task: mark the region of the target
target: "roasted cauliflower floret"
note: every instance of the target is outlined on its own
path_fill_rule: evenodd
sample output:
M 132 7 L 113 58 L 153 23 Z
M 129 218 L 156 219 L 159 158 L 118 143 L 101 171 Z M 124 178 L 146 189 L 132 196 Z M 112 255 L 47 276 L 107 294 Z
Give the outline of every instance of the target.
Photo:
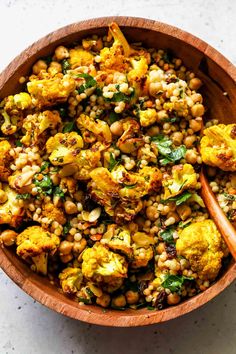
M 32 261 L 33 263 L 32 269 L 36 271 L 45 275 L 47 274 L 47 270 L 48 256 L 52 256 L 56 251 L 60 243 L 59 237 L 54 234 L 50 233 L 39 226 L 32 226 L 27 228 L 17 236 L 16 242 L 17 246 L 16 253 L 22 258 L 27 261 Z
M 11 147 L 10 143 L 6 140 L 1 140 L 0 143 L 0 181 L 7 181 L 12 171 L 10 169 L 10 162 L 12 158 L 11 157 L 9 153 Z
M 101 244 L 97 243 L 93 247 L 85 250 L 82 257 L 83 260 L 82 265 L 82 273 L 86 278 L 98 283 L 102 282 L 109 283 L 117 280 L 122 279 L 127 277 L 128 265 L 124 257 L 111 251 L 106 247 Z
M 101 50 L 100 53 L 101 60 L 100 65 L 101 69 L 106 70 L 113 70 L 122 72 L 127 70 L 130 66 L 129 61 L 128 63 L 128 58 L 132 51 L 128 43 L 120 29 L 116 23 L 112 23 L 109 27 L 109 35 L 113 37 L 114 40 L 113 44 L 110 48 L 106 47 Z
M 139 56 L 141 57 L 137 59 L 135 58 L 131 58 L 130 61 L 132 68 L 128 73 L 127 78 L 130 86 L 134 88 L 135 100 L 139 98 L 140 96 L 144 96 L 148 94 L 147 78 L 148 64 L 147 58 L 144 56 Z M 148 125 L 144 125 L 142 126 L 146 126 Z
M 102 244 L 107 244 L 109 248 L 115 251 L 119 251 L 123 253 L 127 256 L 130 257 L 132 253 L 130 231 L 125 227 L 119 227 L 118 228 L 116 224 L 111 224 L 110 226 L 109 224 L 106 233 L 104 233 L 102 240 Z
M 192 165 L 188 164 L 183 164 L 185 165 L 177 165 L 172 168 L 172 176 L 167 176 L 163 178 L 162 184 L 164 188 L 164 199 L 167 199 L 176 196 L 180 194 L 185 190 L 193 188 L 195 188 L 197 184 L 197 176 Z
M 42 206 L 42 215 L 43 217 L 47 217 L 51 222 L 56 221 L 60 224 L 63 225 L 66 223 L 66 218 L 64 214 L 63 210 L 62 210 L 54 205 L 53 203 L 47 203 Z
M 68 59 L 71 69 L 74 69 L 80 66 L 88 66 L 93 63 L 94 59 L 94 57 L 92 53 L 86 50 L 79 46 L 69 50 L 69 59 Z
M 228 124 L 230 125 L 218 124 L 205 129 L 203 133 L 204 135 L 200 143 L 200 151 L 202 158 L 203 162 L 208 165 L 217 167 L 225 171 L 236 171 L 236 124 Z
M 46 145 L 47 153 L 50 153 L 49 159 L 53 165 L 57 166 L 58 165 L 63 165 L 74 162 L 80 151 L 83 146 L 83 140 L 80 135 L 75 132 L 68 133 L 58 133 L 54 136 L 48 139 Z
M 132 235 L 132 239 L 133 245 L 132 243 L 133 255 L 133 260 L 131 264 L 131 267 L 135 269 L 138 268 L 147 266 L 148 262 L 152 259 L 154 255 L 153 248 L 154 243 L 155 243 L 153 235 L 149 235 L 143 232 L 137 232 Z
M 39 138 L 45 130 L 50 129 L 54 129 L 58 126 L 57 125 L 61 123 L 61 119 L 59 113 L 56 111 L 50 111 L 48 110 L 43 112 L 32 114 L 34 115 L 28 115 L 23 121 L 23 123 L 22 128 L 26 130 L 26 133 L 21 140 L 21 142 L 25 145 L 29 146 L 29 145 L 38 143 Z
M 32 102 L 34 106 L 36 106 L 40 108 L 54 105 L 65 102 L 68 98 L 70 94 L 74 91 L 76 87 L 76 83 L 74 79 L 67 75 L 63 76 L 60 75 L 40 80 L 35 79 L 27 83 L 27 88 L 32 98 Z
M 101 155 L 100 151 L 96 150 L 94 152 L 92 148 L 91 149 L 81 150 L 76 158 L 76 163 L 77 171 L 74 176 L 76 180 L 89 180 L 90 178 L 90 174 L 94 168 L 98 167 L 100 162 Z
M 126 118 L 119 121 L 122 125 L 123 133 L 119 139 L 118 140 L 116 145 L 122 152 L 127 153 L 132 153 L 139 149 L 139 148 L 145 144 L 145 142 L 142 135 L 140 130 L 140 126 L 136 120 L 130 118 Z
M 77 125 L 80 130 L 81 130 L 84 140 L 88 137 L 88 132 L 93 134 L 96 140 L 104 142 L 104 143 L 109 145 L 111 143 L 112 139 L 112 135 L 109 127 L 107 123 L 104 121 L 98 119 L 94 120 L 87 115 L 83 114 L 81 114 L 77 119 Z
M 152 108 L 149 108 L 145 110 L 140 110 L 139 113 L 139 117 L 141 126 L 146 127 L 151 125 L 155 123 L 157 119 L 157 112 L 156 110 Z
M 7 135 L 11 135 L 15 133 L 17 130 L 17 122 L 13 122 L 11 117 L 10 117 L 6 111 L 2 110 L 1 113 L 2 117 L 4 118 L 4 122 L 1 126 L 1 130 L 3 134 Z
M 0 205 L 0 224 L 8 224 L 13 227 L 17 227 L 22 222 L 24 213 L 24 210 L 20 204 L 18 199 L 15 197 L 17 197 L 17 193 L 6 184 L 3 184 L 2 190 L 6 193 L 7 197 L 7 201 L 5 203 L 1 204 Z
M 80 268 L 75 268 L 69 267 L 67 268 L 66 268 L 59 274 L 60 284 L 64 293 L 69 294 L 69 295 L 74 294 L 78 291 L 80 290 L 82 284 L 83 278 L 83 276 Z
M 222 238 L 213 221 L 209 219 L 203 221 L 197 222 L 190 225 L 183 229 L 179 234 L 179 238 L 176 243 L 177 254 L 186 258 L 190 263 L 191 269 L 198 274 L 200 279 L 205 280 L 213 281 L 217 276 L 221 267 L 221 261 L 223 257 Z

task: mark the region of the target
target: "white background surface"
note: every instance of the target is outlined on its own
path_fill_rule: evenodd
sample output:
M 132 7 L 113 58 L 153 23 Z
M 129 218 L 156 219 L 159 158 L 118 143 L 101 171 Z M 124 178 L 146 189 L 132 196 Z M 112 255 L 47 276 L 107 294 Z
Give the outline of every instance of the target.
M 89 325 L 72 320 L 53 312 L 34 302 L 30 297 L 25 294 L 0 270 L 0 354 L 76 354 L 146 354 L 158 353 L 163 354 L 236 354 L 236 283 L 232 284 L 226 291 L 204 307 L 179 319 L 166 323 L 142 328 L 126 329 L 107 328 Z M 159 20 L 179 27 L 190 32 L 203 39 L 220 51 L 229 59 L 236 64 L 236 48 L 235 44 L 236 32 L 236 0 L 228 0 L 116 0 L 99 1 L 93 0 L 10 0 L 0 0 L 0 29 L 1 37 L 0 70 L 4 68 L 14 56 L 37 39 L 59 27 L 84 19 L 95 17 L 112 15 L 137 16 Z

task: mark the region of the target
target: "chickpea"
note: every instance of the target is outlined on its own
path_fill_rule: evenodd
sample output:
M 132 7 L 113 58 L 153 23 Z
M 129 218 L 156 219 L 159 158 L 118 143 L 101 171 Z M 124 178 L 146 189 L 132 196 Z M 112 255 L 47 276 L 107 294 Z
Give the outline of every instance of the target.
M 192 210 L 191 209 L 188 205 L 184 204 L 181 205 L 176 208 L 178 214 L 183 221 L 187 219 L 191 214 Z
M 191 79 L 189 83 L 189 87 L 191 90 L 195 90 L 195 91 L 199 89 L 202 85 L 202 81 L 198 78 L 195 78 L 195 77 Z
M 191 112 L 194 117 L 200 117 L 204 115 L 205 110 L 203 105 L 199 103 L 195 104 L 195 105 L 191 107 Z
M 120 136 L 122 135 L 124 131 L 123 128 L 122 123 L 119 121 L 115 121 L 117 122 L 112 123 L 110 127 L 111 132 L 113 135 Z
M 11 230 L 6 230 L 2 232 L 0 236 L 0 243 L 1 245 L 1 241 L 5 246 L 11 246 L 15 243 L 17 235 L 17 233 L 15 231 Z
M 168 295 L 167 298 L 167 303 L 170 305 L 175 305 L 179 303 L 181 299 L 179 295 L 176 293 L 172 293 Z
M 157 126 L 153 126 L 147 130 L 147 135 L 152 137 L 158 135 L 160 132 L 160 128 Z
M 202 100 L 202 95 L 198 93 L 194 93 L 196 94 L 191 95 L 191 98 L 194 103 L 198 103 L 196 102 L 201 103 L 202 103 L 203 99 Z
M 97 297 L 96 302 L 99 305 L 105 308 L 109 306 L 111 299 L 110 295 L 106 294 L 101 295 L 103 296 Z
M 85 248 L 87 244 L 87 241 L 83 238 L 79 241 L 74 242 L 73 247 L 73 252 L 76 253 L 81 253 Z
M 60 46 L 56 48 L 55 52 L 55 56 L 58 61 L 59 59 L 59 61 L 69 57 L 69 52 L 67 48 L 63 46 Z
M 200 131 L 202 127 L 202 119 L 200 116 L 199 118 L 193 119 L 189 121 L 189 125 L 190 129 L 191 129 L 195 132 Z
M 126 304 L 126 300 L 125 296 L 121 294 L 122 295 L 119 295 L 113 298 L 112 301 L 112 305 L 115 307 L 124 307 Z
M 62 263 L 66 263 L 70 262 L 73 258 L 73 255 L 71 254 L 67 254 L 69 255 L 61 255 L 60 258 Z
M 183 136 L 182 132 L 177 132 L 179 131 L 175 132 L 171 135 L 171 138 L 174 144 L 177 145 L 181 145 L 181 144 L 183 140 Z
M 59 251 L 60 255 L 67 255 L 71 253 L 73 245 L 73 242 L 70 242 L 65 240 L 61 242 L 59 247 Z
M 6 193 L 2 190 L 0 190 L 0 204 L 1 204 L 5 203 L 8 199 L 8 197 Z
M 148 206 L 146 209 L 146 215 L 149 220 L 154 221 L 159 217 L 159 214 L 156 207 L 152 206 Z
M 197 154 L 194 150 L 190 149 L 192 150 L 187 150 L 186 154 L 185 155 L 185 159 L 188 163 L 193 164 L 195 164 L 197 161 Z
M 38 74 L 43 70 L 47 70 L 47 66 L 46 62 L 42 60 L 39 60 L 34 64 L 32 69 L 33 73 L 37 75 Z
M 71 201 L 65 201 L 64 205 L 65 211 L 68 214 L 74 214 L 78 212 L 78 210 L 76 204 Z
M 63 168 L 59 171 L 59 175 L 61 178 L 70 176 L 74 174 L 78 171 L 78 166 L 77 168 L 76 164 L 71 163 L 71 164 L 66 165 L 62 167 Z
M 184 144 L 185 144 L 187 148 L 191 148 L 192 147 L 194 142 L 196 141 L 196 136 L 194 135 L 190 135 L 192 136 L 187 136 L 184 140 Z
M 137 292 L 130 290 L 128 291 L 127 291 L 125 295 L 127 303 L 130 304 L 136 304 L 139 300 L 139 296 L 138 292 Z

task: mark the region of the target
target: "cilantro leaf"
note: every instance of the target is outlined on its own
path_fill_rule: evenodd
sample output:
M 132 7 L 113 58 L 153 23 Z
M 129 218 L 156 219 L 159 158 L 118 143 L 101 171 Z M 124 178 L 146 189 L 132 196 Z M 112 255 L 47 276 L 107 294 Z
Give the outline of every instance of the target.
M 166 200 L 162 200 L 163 203 L 167 203 L 171 201 L 174 201 L 178 207 L 180 205 L 189 199 L 192 195 L 193 194 L 187 191 L 185 191 L 185 192 L 181 194 L 174 197 L 169 198 Z
M 61 189 L 59 186 L 56 186 L 54 189 L 53 193 L 55 196 L 59 196 L 60 198 L 64 198 L 65 194 Z
M 108 170 L 111 171 L 119 164 L 120 160 L 117 160 L 114 158 L 112 153 L 110 153 L 110 158 L 109 163 Z
M 109 115 L 109 119 L 111 123 L 111 124 L 120 119 L 122 117 L 118 116 L 120 115 L 118 114 L 113 111 L 112 112 L 111 111 Z
M 48 168 L 50 164 L 50 162 L 46 161 L 42 164 L 40 171 L 41 172 L 42 172 Z
M 163 288 L 167 288 L 172 292 L 176 292 L 180 291 L 185 281 L 191 281 L 195 279 L 193 278 L 180 275 L 167 275 L 165 279 L 162 283 Z
M 65 74 L 67 73 L 67 70 L 69 70 L 71 66 L 70 65 L 69 61 L 67 59 L 63 59 L 61 63 L 62 67 L 62 71 L 64 75 Z
M 70 122 L 65 123 L 64 127 L 63 128 L 63 133 L 71 132 L 74 128 L 74 121 Z
M 44 174 L 42 179 L 40 180 L 37 179 L 38 175 L 39 174 L 36 174 L 34 180 L 33 178 L 33 182 L 37 188 L 39 193 L 42 194 L 46 194 L 48 195 L 52 194 L 53 190 L 53 188 L 52 190 L 53 185 L 52 181 L 49 176 L 50 175 Z
M 22 147 L 23 145 L 20 140 L 16 140 L 15 143 L 17 147 Z
M 231 194 L 223 193 L 225 199 L 231 201 L 232 201 L 236 200 L 236 196 Z
M 97 85 L 97 81 L 93 78 L 94 77 L 90 75 L 85 73 L 84 73 L 77 75 L 77 77 L 84 78 L 85 80 L 85 84 L 83 84 L 78 88 L 78 92 L 79 94 L 84 93 L 85 90 L 89 88 L 93 87 Z
M 128 189 L 132 189 L 136 187 L 137 183 L 129 185 L 123 184 L 123 187 Z
M 158 149 L 158 152 L 162 155 L 166 156 L 172 152 L 171 148 L 172 142 L 169 138 L 161 134 L 159 134 L 151 139 L 152 142 L 154 142 Z
M 160 160 L 161 165 L 165 165 L 169 163 L 176 162 L 182 159 L 185 155 L 187 150 L 185 146 L 186 145 L 182 145 L 176 149 L 171 151 L 165 158 Z
M 26 193 L 24 194 L 18 194 L 16 195 L 16 199 L 19 199 L 17 200 L 21 199 L 25 200 L 31 198 L 31 194 L 30 193 Z
M 173 244 L 174 243 L 174 239 L 173 236 L 174 230 L 171 228 L 168 229 L 168 228 L 160 232 L 160 236 L 164 242 L 165 242 L 169 244 Z

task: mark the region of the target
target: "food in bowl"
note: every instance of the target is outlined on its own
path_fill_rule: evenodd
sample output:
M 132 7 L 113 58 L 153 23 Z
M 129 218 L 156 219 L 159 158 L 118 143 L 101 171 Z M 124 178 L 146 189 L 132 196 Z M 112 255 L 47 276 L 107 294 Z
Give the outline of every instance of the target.
M 228 251 L 214 223 L 210 218 L 200 195 L 199 171 L 203 159 L 198 149 L 203 123 L 204 108 L 202 95 L 198 91 L 202 82 L 182 64 L 181 60 L 162 50 L 146 49 L 139 43 L 129 45 L 118 26 L 114 23 L 109 26 L 109 35 L 103 38 L 95 36 L 83 39 L 81 43 L 68 48 L 61 45 L 57 47 L 51 57 L 39 59 L 33 66 L 31 76 L 19 78 L 23 86 L 21 92 L 4 98 L 1 103 L 1 162 L 0 221 L 4 228 L 1 234 L 2 245 L 15 247 L 17 253 L 33 270 L 46 276 L 63 292 L 82 304 L 91 304 L 118 309 L 147 307 L 151 309 L 161 309 L 169 305 L 173 305 L 206 289 L 215 280 L 228 256 Z

